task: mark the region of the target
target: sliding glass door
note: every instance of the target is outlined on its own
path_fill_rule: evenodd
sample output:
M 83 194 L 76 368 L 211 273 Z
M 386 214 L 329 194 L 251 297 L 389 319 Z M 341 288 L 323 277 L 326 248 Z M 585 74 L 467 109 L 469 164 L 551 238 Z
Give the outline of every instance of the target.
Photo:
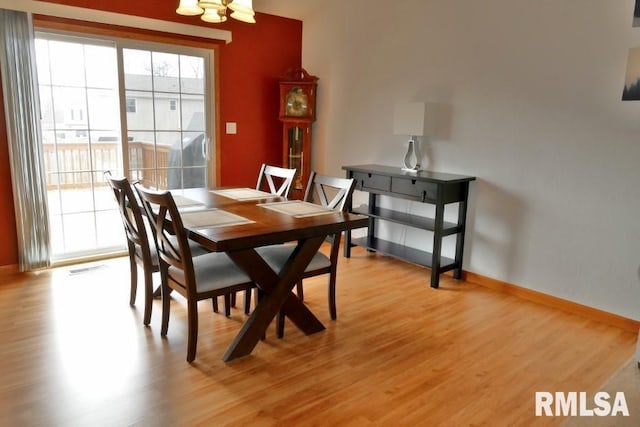
M 123 49 L 124 77 L 127 133 L 130 156 L 128 167 L 131 177 L 141 181 L 147 186 L 165 189 L 203 187 L 207 185 L 207 167 L 208 145 L 205 116 L 207 102 L 206 98 L 205 57 L 141 49 Z
M 104 185 L 102 170 L 122 170 L 122 148 L 120 140 L 121 126 L 119 110 L 118 81 L 116 51 L 113 43 L 89 42 L 74 38 L 55 36 L 38 37 L 36 41 L 37 63 L 41 105 L 43 136 L 42 144 L 45 157 L 52 249 L 53 258 L 92 254 L 103 249 L 122 246 L 123 233 L 119 224 L 119 216 L 113 205 L 113 197 Z
M 103 175 L 107 169 L 118 175 L 125 174 L 133 181 L 138 180 L 151 187 L 167 189 L 208 186 L 208 176 L 213 176 L 209 142 L 212 124 L 206 117 L 213 117 L 211 99 L 211 52 L 164 45 L 134 44 L 130 41 L 114 40 L 100 40 L 63 34 L 38 33 L 36 43 L 37 62 L 42 111 L 43 141 L 52 239 L 53 261 L 101 254 L 124 248 L 125 238 L 115 202 Z

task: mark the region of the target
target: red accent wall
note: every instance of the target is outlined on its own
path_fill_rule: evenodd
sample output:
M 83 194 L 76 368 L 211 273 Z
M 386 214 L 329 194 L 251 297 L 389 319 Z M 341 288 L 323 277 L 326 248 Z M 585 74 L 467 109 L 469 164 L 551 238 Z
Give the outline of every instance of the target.
M 42 0 L 49 2 L 203 26 L 212 26 L 232 32 L 232 42 L 228 44 L 210 43 L 220 46 L 218 59 L 219 103 L 219 118 L 218 141 L 220 145 L 221 169 L 219 186 L 255 186 L 260 164 L 266 162 L 273 164 L 281 164 L 281 125 L 278 120 L 278 79 L 288 68 L 301 66 L 302 21 L 258 13 L 256 17 L 257 24 L 248 24 L 230 19 L 225 24 L 206 24 L 197 17 L 184 17 L 174 13 L 179 0 L 161 1 L 101 0 Z M 0 265 L 17 264 L 17 245 L 4 116 L 3 110 L 0 122 L 0 235 L 4 236 L 0 250 Z M 227 136 L 224 132 L 226 122 L 237 122 L 237 134 Z
M 260 14 L 255 25 L 246 24 L 238 25 L 232 29 L 234 41 L 221 47 L 220 58 L 220 93 L 221 97 L 220 108 L 222 147 L 222 185 L 255 185 L 259 168 L 262 162 L 278 165 L 282 164 L 282 124 L 278 121 L 279 107 L 279 90 L 277 81 L 289 67 L 285 64 L 301 64 L 302 32 L 302 22 Z M 234 135 L 224 135 L 224 122 L 236 122 L 238 134 Z

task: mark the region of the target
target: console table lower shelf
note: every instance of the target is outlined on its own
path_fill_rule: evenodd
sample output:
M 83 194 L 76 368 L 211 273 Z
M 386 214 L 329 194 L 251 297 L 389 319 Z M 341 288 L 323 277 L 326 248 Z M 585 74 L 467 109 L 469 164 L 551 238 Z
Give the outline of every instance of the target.
M 375 251 L 385 255 L 391 256 L 420 266 L 432 268 L 432 261 L 433 253 L 417 249 L 392 242 L 375 237 L 363 237 L 351 238 L 351 244 L 367 248 L 369 250 Z M 445 257 L 441 257 L 440 266 L 439 270 L 441 273 L 452 270 L 456 268 L 456 264 L 455 260 Z

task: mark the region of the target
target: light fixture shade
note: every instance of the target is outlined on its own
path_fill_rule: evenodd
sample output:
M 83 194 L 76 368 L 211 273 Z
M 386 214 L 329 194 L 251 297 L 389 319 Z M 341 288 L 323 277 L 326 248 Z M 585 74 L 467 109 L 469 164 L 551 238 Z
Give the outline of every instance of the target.
M 211 8 L 205 10 L 201 17 L 201 20 L 206 22 L 213 23 L 221 23 L 227 20 L 224 10 L 221 14 L 217 9 Z
M 203 9 L 198 6 L 198 0 L 180 0 L 179 5 L 175 12 L 181 15 L 192 16 L 199 15 L 203 13 Z
M 424 132 L 425 103 L 420 102 L 397 104 L 395 108 L 394 125 L 394 133 L 397 135 L 422 136 Z
M 254 24 L 252 23 L 256 23 L 255 19 L 253 14 L 244 13 L 236 11 L 234 11 L 230 16 L 235 19 L 244 22 Z
M 227 6 L 234 11 L 253 16 L 255 15 L 252 5 L 252 0 L 234 0 Z
M 252 6 L 252 0 L 180 0 L 176 13 L 183 15 L 187 15 L 191 16 L 200 15 L 202 20 L 209 23 L 221 23 L 227 21 L 227 9 L 232 9 L 231 17 L 240 21 L 253 24 L 256 23 L 255 18 L 255 13 Z
M 201 9 L 208 10 L 212 9 L 217 10 L 226 10 L 226 3 L 221 0 L 199 0 L 198 5 Z M 212 21 L 207 21 L 210 22 Z

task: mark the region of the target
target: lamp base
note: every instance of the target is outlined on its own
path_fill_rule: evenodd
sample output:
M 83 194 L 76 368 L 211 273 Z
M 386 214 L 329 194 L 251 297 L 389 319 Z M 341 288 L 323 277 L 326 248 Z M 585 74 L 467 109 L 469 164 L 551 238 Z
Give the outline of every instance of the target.
M 419 154 L 417 149 L 417 145 L 414 145 L 415 141 L 414 142 L 414 137 L 408 141 L 408 147 L 407 152 L 404 159 L 404 167 L 401 169 L 404 171 L 410 171 L 415 172 L 419 170 L 421 166 L 419 158 Z

